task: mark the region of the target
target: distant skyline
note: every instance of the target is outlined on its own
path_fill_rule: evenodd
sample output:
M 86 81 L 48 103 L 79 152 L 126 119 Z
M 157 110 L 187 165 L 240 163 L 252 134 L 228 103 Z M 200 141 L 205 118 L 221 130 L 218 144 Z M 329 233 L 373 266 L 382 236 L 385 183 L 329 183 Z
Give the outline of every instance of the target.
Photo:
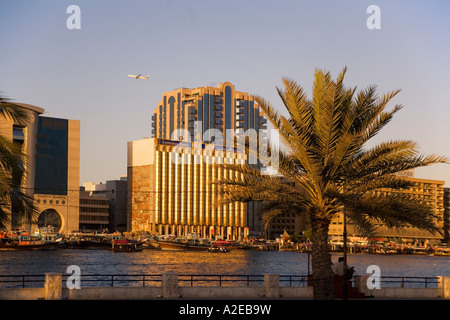
M 391 103 L 388 110 L 398 103 L 405 106 L 371 143 L 397 139 L 409 139 L 418 142 L 421 153 L 450 156 L 450 92 L 449 87 L 450 53 L 450 1 L 354 1 L 244 0 L 215 1 L 193 0 L 152 1 L 80 0 L 62 1 L 40 0 L 1 0 L 0 5 L 0 38 L 3 44 L 0 53 L 0 93 L 16 102 L 27 103 L 44 108 L 48 116 L 81 120 L 80 185 L 90 180 L 97 183 L 118 179 L 127 173 L 127 142 L 151 136 L 151 116 L 163 93 L 181 87 L 216 86 L 223 82 L 232 82 L 237 90 L 263 96 L 280 110 L 284 110 L 276 91 L 284 75 L 298 81 L 310 94 L 315 68 L 330 70 L 334 78 L 347 65 L 346 85 L 363 89 L 372 84 L 377 84 L 379 95 L 398 89 L 402 90 Z M 416 170 L 415 177 L 445 181 L 450 188 L 450 165 L 443 164 Z M 381 11 L 381 30 L 368 30 L 366 22 L 370 15 L 365 11 L 369 5 L 378 5 Z M 78 5 L 81 11 L 81 29 L 68 30 L 66 23 L 71 14 L 65 12 L 70 5 Z M 148 80 L 131 79 L 128 74 L 150 75 Z

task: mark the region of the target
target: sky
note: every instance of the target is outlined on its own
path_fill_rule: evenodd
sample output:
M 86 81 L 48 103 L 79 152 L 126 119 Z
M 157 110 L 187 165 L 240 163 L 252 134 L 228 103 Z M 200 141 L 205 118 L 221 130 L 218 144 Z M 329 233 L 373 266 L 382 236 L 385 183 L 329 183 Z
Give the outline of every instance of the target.
M 165 92 L 181 87 L 192 88 L 217 85 L 228 81 L 234 84 L 236 90 L 266 97 L 283 115 L 284 109 L 275 89 L 285 76 L 296 80 L 310 95 L 315 68 L 329 70 L 334 78 L 347 66 L 345 85 L 362 89 L 376 84 L 380 95 L 398 89 L 402 90 L 391 102 L 388 109 L 399 103 L 405 106 L 371 143 L 400 139 L 415 140 L 422 154 L 437 154 L 450 157 L 450 18 L 450 2 L 434 0 L 425 1 L 335 0 L 306 1 L 298 0 L 168 0 L 164 1 L 70 0 L 1 0 L 0 5 L 0 93 L 14 101 L 35 105 L 45 109 L 45 116 L 81 120 L 80 184 L 89 181 L 98 183 L 117 179 L 127 173 L 127 142 L 151 136 L 151 116 Z M 450 187 L 450 165 L 441 164 L 415 170 L 415 177 L 444 181 Z M 80 7 L 80 29 L 68 29 L 67 22 L 73 22 L 73 11 L 66 12 L 70 4 Z M 380 10 L 378 20 L 372 20 L 374 12 L 366 13 L 369 5 L 377 5 Z M 138 80 L 127 77 L 128 73 L 150 75 L 149 80 Z M 379 22 L 380 29 L 368 29 L 366 20 Z

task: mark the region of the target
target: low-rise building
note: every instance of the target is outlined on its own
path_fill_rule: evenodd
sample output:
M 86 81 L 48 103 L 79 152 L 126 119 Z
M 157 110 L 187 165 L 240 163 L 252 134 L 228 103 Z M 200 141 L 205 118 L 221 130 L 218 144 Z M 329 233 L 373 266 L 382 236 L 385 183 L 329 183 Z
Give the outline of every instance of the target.
M 116 231 L 123 232 L 127 231 L 127 176 L 121 176 L 120 180 L 107 180 L 106 183 L 102 183 L 97 184 L 92 182 L 87 182 L 83 184 L 85 191 L 89 191 L 89 194 L 94 197 L 100 196 L 101 197 L 107 197 L 109 200 L 109 224 L 108 228 L 111 233 Z
M 109 200 L 107 197 L 102 195 L 92 196 L 89 191 L 85 191 L 85 187 L 80 187 L 79 210 L 80 213 L 79 218 L 79 231 L 84 232 L 103 232 L 108 230 L 110 222 L 109 219 Z

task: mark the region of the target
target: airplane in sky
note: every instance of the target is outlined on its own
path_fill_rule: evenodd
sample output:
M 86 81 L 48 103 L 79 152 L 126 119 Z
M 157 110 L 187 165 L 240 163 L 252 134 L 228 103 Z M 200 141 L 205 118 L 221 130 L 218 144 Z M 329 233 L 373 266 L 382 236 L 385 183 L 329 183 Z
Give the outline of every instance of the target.
M 146 77 L 141 76 L 141 74 L 137 75 L 127 75 L 130 77 L 137 79 L 149 79 L 149 75 L 145 76 Z

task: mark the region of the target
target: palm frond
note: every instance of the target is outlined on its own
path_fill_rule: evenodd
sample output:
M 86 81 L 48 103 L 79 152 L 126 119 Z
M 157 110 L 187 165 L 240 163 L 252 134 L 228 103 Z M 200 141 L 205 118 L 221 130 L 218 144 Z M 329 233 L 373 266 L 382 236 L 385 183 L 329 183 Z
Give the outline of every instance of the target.
M 9 99 L 1 95 L 0 96 L 0 116 L 13 122 L 20 125 L 24 125 L 26 122 L 30 121 L 30 116 L 28 112 L 22 107 L 17 104 L 14 103 Z

